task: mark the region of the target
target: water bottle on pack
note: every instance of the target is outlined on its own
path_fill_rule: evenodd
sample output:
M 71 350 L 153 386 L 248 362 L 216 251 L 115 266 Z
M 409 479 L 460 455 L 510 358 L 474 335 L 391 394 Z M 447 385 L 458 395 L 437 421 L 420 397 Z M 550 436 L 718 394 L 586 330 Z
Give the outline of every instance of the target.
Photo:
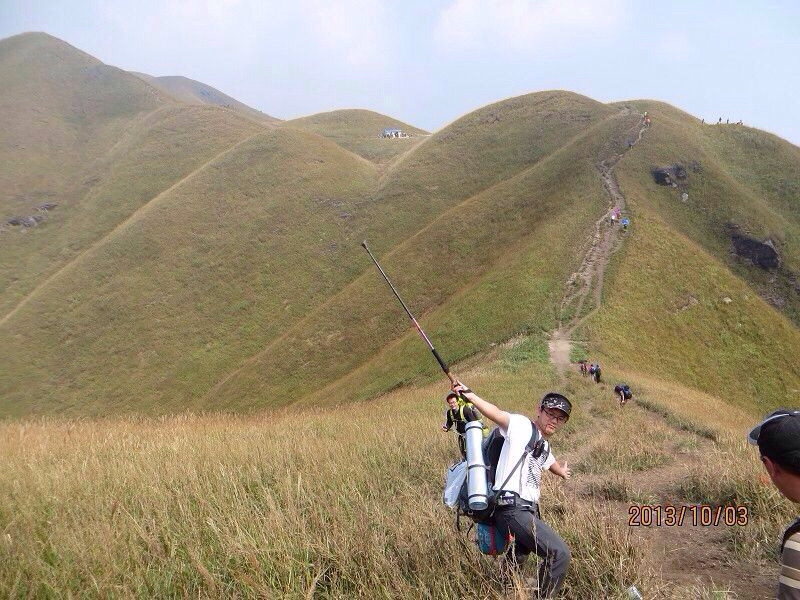
M 483 439 L 483 425 L 479 420 L 467 423 L 465 429 L 467 464 L 467 481 L 468 505 L 471 510 L 482 510 L 488 508 L 488 489 L 487 476 L 482 447 Z

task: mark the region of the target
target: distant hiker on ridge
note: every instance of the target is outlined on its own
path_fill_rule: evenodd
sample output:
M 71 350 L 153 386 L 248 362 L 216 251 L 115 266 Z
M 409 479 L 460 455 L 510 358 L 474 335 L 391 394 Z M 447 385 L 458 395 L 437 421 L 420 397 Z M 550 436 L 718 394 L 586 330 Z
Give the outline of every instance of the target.
M 589 372 L 592 377 L 596 383 L 601 383 L 601 368 L 599 363 L 593 363 L 590 368 Z
M 588 367 L 587 360 L 583 359 L 579 361 L 579 369 L 582 376 L 584 376 L 588 375 Z
M 481 398 L 459 381 L 453 384 L 453 391 L 467 398 L 489 419 L 496 423 L 505 440 L 502 447 L 495 480 L 498 487 L 507 481 L 498 498 L 494 515 L 494 524 L 498 529 L 514 534 L 514 544 L 506 557 L 513 567 L 521 566 L 532 551 L 542 558 L 539 569 L 539 589 L 535 597 L 551 598 L 556 596 L 564 580 L 570 559 L 570 551 L 558 534 L 541 519 L 539 510 L 540 484 L 543 471 L 547 470 L 568 480 L 572 473 L 565 463 L 562 467 L 553 456 L 547 439 L 561 428 L 570 416 L 571 404 L 565 396 L 555 393 L 547 393 L 539 404 L 535 421 L 521 414 L 512 414 Z M 541 431 L 540 450 L 526 454 L 526 448 L 534 433 L 534 427 Z M 509 477 L 520 463 L 521 468 L 518 476 Z

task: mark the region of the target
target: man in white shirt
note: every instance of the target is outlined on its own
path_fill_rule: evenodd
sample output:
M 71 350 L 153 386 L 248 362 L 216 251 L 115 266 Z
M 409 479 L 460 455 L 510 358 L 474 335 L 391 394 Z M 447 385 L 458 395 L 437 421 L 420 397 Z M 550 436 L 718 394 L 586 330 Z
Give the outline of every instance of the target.
M 498 462 L 494 490 L 499 492 L 494 517 L 495 526 L 514 535 L 515 542 L 510 556 L 518 566 L 522 564 L 530 552 L 534 552 L 543 559 L 539 569 L 539 594 L 544 598 L 554 597 L 562 586 L 570 558 L 569 548 L 552 528 L 541 520 L 538 506 L 542 471 L 547 470 L 566 479 L 570 478 L 571 472 L 568 467 L 557 462 L 550 449 L 548 438 L 568 420 L 572 405 L 565 396 L 555 393 L 547 393 L 541 401 L 534 422 L 520 414 L 509 413 L 488 402 L 457 380 L 452 389 L 472 403 L 484 416 L 497 424 L 505 439 Z

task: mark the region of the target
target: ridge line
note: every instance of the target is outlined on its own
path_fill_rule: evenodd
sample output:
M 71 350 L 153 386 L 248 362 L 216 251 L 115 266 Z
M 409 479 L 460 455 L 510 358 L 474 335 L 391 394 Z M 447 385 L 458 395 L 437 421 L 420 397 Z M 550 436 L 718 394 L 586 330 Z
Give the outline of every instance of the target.
M 220 158 L 227 154 L 246 142 L 266 132 L 259 131 L 242 139 L 215 155 L 166 189 L 156 195 L 141 206 L 107 233 L 69 261 L 26 294 L 9 312 L 0 319 L 0 329 L 18 311 L 28 303 L 38 292 L 77 264 L 81 259 L 101 246 L 110 238 L 136 220 L 156 202 L 193 177 Z
M 482 189 L 441 213 L 437 217 L 382 255 L 382 261 L 394 254 L 426 231 L 432 228 L 441 220 L 445 218 L 450 214 L 459 210 L 472 201 L 495 188 L 518 178 L 546 163 L 570 146 L 607 121 L 619 117 L 619 113 L 613 113 L 602 119 L 590 127 L 574 136 L 548 155 L 508 177 Z M 257 352 L 246 358 L 234 369 L 229 372 L 210 387 L 208 391 L 201 396 L 201 401 L 213 396 L 220 388 L 244 369 L 266 353 L 276 344 L 283 340 L 297 327 L 308 321 L 312 315 L 316 314 L 368 274 L 370 270 L 366 268 L 362 274 L 345 284 L 334 294 L 308 312 L 303 318 L 296 321 L 290 325 L 279 335 L 273 338 Z

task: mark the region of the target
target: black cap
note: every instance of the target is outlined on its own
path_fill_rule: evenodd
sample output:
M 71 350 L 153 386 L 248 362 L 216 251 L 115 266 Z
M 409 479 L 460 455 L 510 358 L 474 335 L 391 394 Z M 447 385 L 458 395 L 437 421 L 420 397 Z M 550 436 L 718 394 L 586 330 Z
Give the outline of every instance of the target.
M 751 430 L 748 435 L 748 441 L 752 444 L 757 444 L 761 454 L 775 460 L 780 463 L 782 459 L 788 458 L 792 454 L 800 452 L 800 410 L 794 410 L 780 409 L 770 414 L 758 425 Z
M 541 402 L 541 408 L 553 408 L 561 410 L 569 417 L 572 407 L 570 401 L 563 395 L 553 392 L 548 392 L 543 398 Z

